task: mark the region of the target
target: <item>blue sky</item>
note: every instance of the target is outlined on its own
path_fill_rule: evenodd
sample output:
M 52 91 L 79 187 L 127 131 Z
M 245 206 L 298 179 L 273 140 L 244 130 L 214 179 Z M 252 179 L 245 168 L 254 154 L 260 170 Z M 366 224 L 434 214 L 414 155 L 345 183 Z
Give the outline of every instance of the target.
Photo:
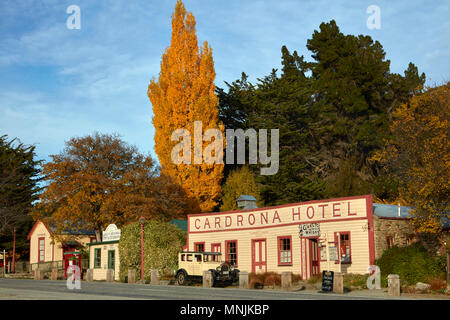
M 141 152 L 148 153 L 155 157 L 151 105 L 146 93 L 149 80 L 159 74 L 161 55 L 170 42 L 171 25 L 170 21 L 176 0 L 50 0 L 44 1 L 22 0 L 1 0 L 0 5 L 0 133 L 19 138 L 23 143 L 36 145 L 38 158 L 48 160 L 50 154 L 60 153 L 68 139 L 74 136 L 83 136 L 97 131 L 107 133 L 117 132 L 129 143 L 136 145 Z M 269 74 L 272 68 L 280 67 L 281 46 L 286 45 L 291 51 L 296 50 L 310 61 L 310 55 L 306 48 L 306 42 L 323 21 L 335 19 L 343 34 L 367 34 L 382 44 L 391 63 L 391 71 L 402 74 L 412 60 L 427 77 L 427 85 L 441 84 L 450 78 L 450 5 L 447 1 L 391 1 L 253 0 L 184 0 L 187 10 L 193 12 L 197 22 L 197 35 L 200 42 L 207 40 L 212 47 L 216 71 L 216 85 L 224 88 L 224 81 L 233 82 L 245 70 L 251 81 Z M 70 30 L 66 27 L 67 9 L 71 5 L 78 5 L 81 10 L 81 30 Z M 369 5 L 378 5 L 381 11 L 381 29 L 367 29 L 366 22 L 369 16 L 366 10 Z

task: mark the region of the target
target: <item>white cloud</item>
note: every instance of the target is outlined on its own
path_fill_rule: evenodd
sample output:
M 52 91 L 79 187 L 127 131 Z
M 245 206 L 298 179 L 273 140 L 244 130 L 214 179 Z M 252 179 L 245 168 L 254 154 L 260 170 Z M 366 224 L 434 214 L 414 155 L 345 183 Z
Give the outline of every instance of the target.
M 150 79 L 159 74 L 161 55 L 170 42 L 170 18 L 176 1 L 79 1 L 82 22 L 80 30 L 68 30 L 65 25 L 66 9 L 73 2 L 53 0 L 48 2 L 34 1 L 10 1 L 0 3 L 0 131 L 25 139 L 27 143 L 40 142 L 38 147 L 43 157 L 60 151 L 68 138 L 98 131 L 122 133 L 126 141 L 138 145 L 141 151 L 153 151 L 153 128 L 151 124 L 151 105 L 146 93 Z M 396 72 L 402 72 L 411 60 L 432 79 L 436 74 L 440 82 L 442 69 L 449 70 L 449 31 L 447 18 L 450 12 L 444 2 L 431 6 L 424 2 L 413 5 L 409 1 L 397 2 L 377 1 L 382 13 L 382 30 L 372 31 L 366 28 L 366 9 L 373 1 L 354 2 L 344 1 L 300 1 L 296 0 L 236 1 L 184 0 L 187 11 L 193 11 L 197 21 L 197 33 L 199 42 L 208 41 L 213 49 L 217 77 L 216 84 L 223 87 L 223 80 L 231 82 L 239 78 L 242 71 L 250 75 L 251 81 L 269 74 L 272 68 L 280 67 L 281 48 L 283 44 L 309 59 L 306 42 L 323 21 L 336 20 L 343 33 L 368 34 L 382 43 Z M 31 67 L 52 68 L 52 79 L 44 78 L 45 86 L 36 84 L 41 79 Z M 12 75 L 1 71 L 15 68 L 29 78 L 23 82 L 11 82 Z M 408 21 L 419 21 L 414 25 L 404 25 Z

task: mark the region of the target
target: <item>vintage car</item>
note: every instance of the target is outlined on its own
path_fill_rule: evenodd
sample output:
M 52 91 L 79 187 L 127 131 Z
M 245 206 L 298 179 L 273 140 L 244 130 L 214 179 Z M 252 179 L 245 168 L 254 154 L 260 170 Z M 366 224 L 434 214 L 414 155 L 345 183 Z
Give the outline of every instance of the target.
M 184 285 L 188 281 L 201 281 L 203 276 L 203 271 L 212 271 L 213 286 L 219 283 L 226 283 L 230 284 L 239 280 L 239 270 L 236 269 L 227 262 L 222 262 L 222 257 L 221 253 L 213 252 L 180 252 L 178 258 L 178 269 L 175 273 L 175 276 L 179 285 Z

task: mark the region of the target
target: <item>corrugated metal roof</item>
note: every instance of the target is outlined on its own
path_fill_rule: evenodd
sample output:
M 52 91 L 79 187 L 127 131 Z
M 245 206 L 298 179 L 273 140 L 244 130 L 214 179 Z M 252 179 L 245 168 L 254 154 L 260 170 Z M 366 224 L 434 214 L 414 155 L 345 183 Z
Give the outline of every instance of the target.
M 399 206 L 397 205 L 383 204 L 373 203 L 373 212 L 375 216 L 390 218 L 411 218 L 410 212 L 413 207 L 407 206 L 400 206 L 400 216 L 398 212 Z M 442 225 L 445 230 L 450 229 L 450 219 L 443 215 L 441 221 Z
M 236 200 L 239 201 L 256 201 L 256 198 L 254 196 L 248 195 L 242 195 Z
M 79 229 L 68 229 L 60 231 L 60 234 L 65 235 L 88 235 L 95 236 L 95 231 L 91 230 Z M 56 226 L 49 226 L 53 234 L 54 233 L 58 230 L 57 229 Z
M 400 216 L 398 211 L 399 210 L 399 206 L 397 205 L 383 204 L 373 203 L 373 211 L 374 215 L 381 217 L 396 218 L 409 218 L 411 217 L 409 213 L 412 208 L 413 207 L 405 206 L 400 206 L 400 207 Z
M 187 220 L 179 219 L 174 219 L 169 222 L 169 223 L 174 225 L 176 226 L 184 232 L 187 233 Z

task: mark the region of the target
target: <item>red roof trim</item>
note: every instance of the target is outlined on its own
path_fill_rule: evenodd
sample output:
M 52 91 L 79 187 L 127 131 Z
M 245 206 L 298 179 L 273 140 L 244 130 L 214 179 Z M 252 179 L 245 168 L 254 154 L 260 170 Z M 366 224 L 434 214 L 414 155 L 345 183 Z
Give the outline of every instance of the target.
M 51 231 L 48 227 L 43 221 L 38 219 L 34 224 L 27 237 L 27 240 L 30 240 L 32 234 L 36 228 L 38 224 L 39 223 L 41 222 L 46 228 L 50 234 L 51 237 L 53 235 Z

